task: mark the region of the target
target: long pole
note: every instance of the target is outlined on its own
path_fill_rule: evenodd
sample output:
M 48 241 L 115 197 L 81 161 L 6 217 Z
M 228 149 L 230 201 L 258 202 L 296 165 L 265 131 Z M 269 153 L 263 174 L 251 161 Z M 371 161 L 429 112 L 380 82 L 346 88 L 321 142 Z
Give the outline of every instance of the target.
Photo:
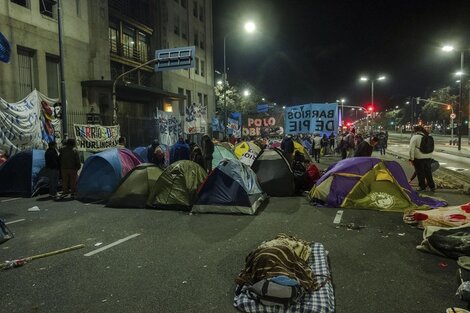
M 464 55 L 464 51 L 461 51 L 461 65 L 460 70 L 461 74 L 460 81 L 459 102 L 458 113 L 459 113 L 458 120 L 458 149 L 460 152 L 461 148 L 462 130 L 462 119 L 463 93 L 463 80 L 464 76 L 463 75 Z
M 454 119 L 452 118 L 450 119 L 451 125 L 451 145 L 453 145 L 454 133 Z M 452 109 L 451 113 L 454 114 L 453 107 L 451 107 L 451 111 Z
M 227 77 L 226 58 L 226 41 L 227 35 L 224 36 L 223 45 L 223 63 L 224 68 L 223 79 L 224 102 L 224 119 L 223 123 L 224 131 L 224 140 L 227 136 L 227 106 L 226 102 L 227 86 Z
M 113 83 L 112 89 L 113 109 L 113 125 L 117 125 L 118 123 L 117 118 L 117 114 L 118 110 L 116 98 L 116 85 L 119 80 L 126 75 L 143 67 L 150 64 L 158 61 L 157 57 L 154 59 L 150 60 L 136 67 L 117 76 Z
M 60 87 L 61 91 L 61 101 L 62 125 L 63 139 L 67 139 L 68 135 L 67 118 L 67 105 L 66 90 L 64 72 L 64 55 L 63 32 L 62 6 L 62 1 L 58 0 L 57 2 L 58 6 L 57 5 L 58 15 L 58 25 L 59 45 L 60 61 L 59 68 L 61 80 L 61 83 Z

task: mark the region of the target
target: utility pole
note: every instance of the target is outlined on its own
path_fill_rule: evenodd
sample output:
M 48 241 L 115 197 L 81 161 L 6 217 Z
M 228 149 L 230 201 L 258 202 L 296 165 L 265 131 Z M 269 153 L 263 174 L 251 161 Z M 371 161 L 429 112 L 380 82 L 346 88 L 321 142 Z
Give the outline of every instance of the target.
M 67 105 L 66 90 L 64 72 L 64 58 L 65 60 L 64 54 L 63 31 L 62 8 L 62 0 L 57 0 L 58 24 L 59 46 L 60 61 L 59 68 L 61 81 L 60 88 L 60 95 L 62 118 L 62 123 L 63 139 L 67 139 L 68 135 L 67 118 Z

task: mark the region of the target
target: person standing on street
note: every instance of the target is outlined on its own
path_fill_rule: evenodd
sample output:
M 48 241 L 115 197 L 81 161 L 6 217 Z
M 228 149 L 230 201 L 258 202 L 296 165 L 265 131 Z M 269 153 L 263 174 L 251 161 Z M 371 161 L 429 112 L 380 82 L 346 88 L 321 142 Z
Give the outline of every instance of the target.
M 190 149 L 189 145 L 185 143 L 183 137 L 179 137 L 178 142 L 171 147 L 170 152 L 170 164 L 180 160 L 190 160 Z
M 379 150 L 381 155 L 385 155 L 386 153 L 387 144 L 387 140 L 386 136 L 384 132 L 381 132 L 378 137 L 379 139 L 379 145 L 378 143 Z
M 346 136 L 344 140 L 347 142 L 347 157 L 353 157 L 353 156 L 355 152 L 356 145 L 355 144 L 355 129 L 353 128 Z
M 332 154 L 335 155 L 335 136 L 333 132 L 332 132 L 328 138 L 329 140 L 329 148 Z
M 360 141 L 362 142 L 357 145 L 357 148 L 355 152 L 354 157 L 371 157 L 374 147 L 378 144 L 379 140 L 377 137 L 372 137 L 369 142 L 366 140 Z
M 73 197 L 75 197 L 76 186 L 77 178 L 77 173 L 81 166 L 79 155 L 75 147 L 76 143 L 74 139 L 68 139 L 65 146 L 60 149 L 60 157 L 59 157 L 61 169 L 62 177 L 62 197 L 69 194 Z
M 432 152 L 427 152 L 430 150 L 422 151 L 424 148 L 422 144 L 422 140 L 428 140 L 429 133 L 420 125 L 415 125 L 414 130 L 415 134 L 411 138 L 409 148 L 409 160 L 411 164 L 415 167 L 415 171 L 417 175 L 418 179 L 419 187 L 417 191 L 422 191 L 426 190 L 427 185 L 431 191 L 435 191 L 435 184 L 433 179 L 431 166 L 432 158 Z
M 322 142 L 320 141 L 322 140 L 319 134 L 314 134 L 314 136 L 312 146 L 312 152 L 314 160 L 318 163 L 320 163 L 320 154 L 322 146 L 321 145 Z
M 58 152 L 56 148 L 56 143 L 57 142 L 53 141 L 48 143 L 48 148 L 45 153 L 45 166 L 47 170 L 47 176 L 49 180 L 49 194 L 52 198 L 57 199 L 57 191 L 59 176 L 60 165 L 59 156 Z
M 212 169 L 212 164 L 214 149 L 214 145 L 209 135 L 205 134 L 202 139 L 202 152 L 204 159 L 204 167 L 207 172 L 210 172 Z

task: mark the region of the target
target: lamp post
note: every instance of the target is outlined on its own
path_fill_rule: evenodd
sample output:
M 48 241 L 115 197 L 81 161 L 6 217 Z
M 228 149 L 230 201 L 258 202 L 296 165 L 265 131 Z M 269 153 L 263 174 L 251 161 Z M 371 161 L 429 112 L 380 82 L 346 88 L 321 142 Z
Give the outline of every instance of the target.
M 463 92 L 464 70 L 463 71 L 464 63 L 464 50 L 460 50 L 460 71 L 455 74 L 459 76 L 460 76 L 459 89 L 459 99 L 457 111 L 458 111 L 458 129 L 457 127 L 458 135 L 458 148 L 459 152 L 461 150 L 462 128 L 462 119 L 463 111 L 462 113 L 463 99 Z M 441 48 L 445 52 L 451 52 L 455 50 L 455 47 L 451 45 L 446 45 Z M 470 143 L 470 127 L 469 129 L 469 145 Z M 470 101 L 469 103 L 469 115 L 470 113 Z
M 346 101 L 346 99 L 344 98 L 336 100 L 337 103 L 341 103 L 341 126 L 344 126 L 344 104 Z
M 373 109 L 374 107 L 374 81 L 382 81 L 386 79 L 387 78 L 383 75 L 379 76 L 375 79 L 369 79 L 368 77 L 364 76 L 360 77 L 360 81 L 367 82 L 365 81 L 370 81 L 371 83 L 371 105 Z M 367 121 L 367 129 L 368 127 L 368 116 L 366 117 Z M 370 111 L 372 110 L 367 110 Z M 372 116 L 372 111 L 371 114 Z
M 121 74 L 118 76 L 116 78 L 113 82 L 112 90 L 113 110 L 113 125 L 118 125 L 117 116 L 118 109 L 117 105 L 116 96 L 116 85 L 119 80 L 126 75 L 139 69 L 147 65 L 149 65 L 158 61 L 157 57 L 144 63 Z
M 227 74 L 226 53 L 226 42 L 227 38 L 234 32 L 229 32 L 224 36 L 223 41 L 223 76 L 224 98 L 224 137 L 227 137 L 227 124 L 228 118 L 227 114 L 226 91 L 228 79 L 227 78 Z M 252 33 L 256 30 L 256 26 L 252 21 L 245 23 L 244 28 L 247 33 Z

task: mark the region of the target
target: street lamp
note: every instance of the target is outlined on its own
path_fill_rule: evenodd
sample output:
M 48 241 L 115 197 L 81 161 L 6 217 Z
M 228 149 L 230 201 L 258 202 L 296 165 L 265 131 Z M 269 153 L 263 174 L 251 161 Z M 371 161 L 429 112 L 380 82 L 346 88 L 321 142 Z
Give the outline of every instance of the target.
M 223 41 L 223 68 L 224 66 L 223 75 L 223 82 L 224 88 L 226 88 L 227 82 L 227 75 L 226 54 L 226 41 L 229 35 L 230 35 L 234 32 L 229 32 L 224 36 Z M 227 111 L 226 96 L 226 92 L 224 92 L 224 137 L 228 136 L 227 135 L 227 126 L 226 128 L 227 120 Z M 251 21 L 249 21 L 245 23 L 244 28 L 247 33 L 254 33 L 256 29 L 256 25 Z
M 386 76 L 382 75 L 380 76 L 379 76 L 375 79 L 370 79 L 366 76 L 364 76 L 360 77 L 360 81 L 364 82 L 369 81 L 371 82 L 371 105 L 373 109 L 374 107 L 374 81 L 382 81 L 386 79 Z M 368 116 L 366 117 L 367 121 L 367 128 L 368 126 Z M 371 114 L 372 116 L 372 111 Z
M 344 98 L 336 100 L 337 103 L 341 103 L 341 126 L 344 126 L 344 104 L 346 101 L 346 99 Z
M 251 95 L 251 91 L 249 89 L 245 89 L 243 93 L 244 96 L 247 97 Z
M 460 71 L 457 72 L 456 75 L 460 76 L 460 80 L 459 85 L 460 85 L 459 92 L 459 99 L 457 111 L 458 111 L 458 149 L 460 152 L 461 148 L 462 126 L 462 110 L 463 102 L 462 104 L 463 90 L 463 77 L 465 74 L 463 69 L 464 65 L 464 50 L 460 50 Z M 442 51 L 447 52 L 453 52 L 455 49 L 455 47 L 451 45 L 446 45 L 442 47 Z M 469 131 L 469 137 L 468 142 L 470 145 L 470 128 Z M 470 113 L 470 101 L 469 103 L 469 115 Z

